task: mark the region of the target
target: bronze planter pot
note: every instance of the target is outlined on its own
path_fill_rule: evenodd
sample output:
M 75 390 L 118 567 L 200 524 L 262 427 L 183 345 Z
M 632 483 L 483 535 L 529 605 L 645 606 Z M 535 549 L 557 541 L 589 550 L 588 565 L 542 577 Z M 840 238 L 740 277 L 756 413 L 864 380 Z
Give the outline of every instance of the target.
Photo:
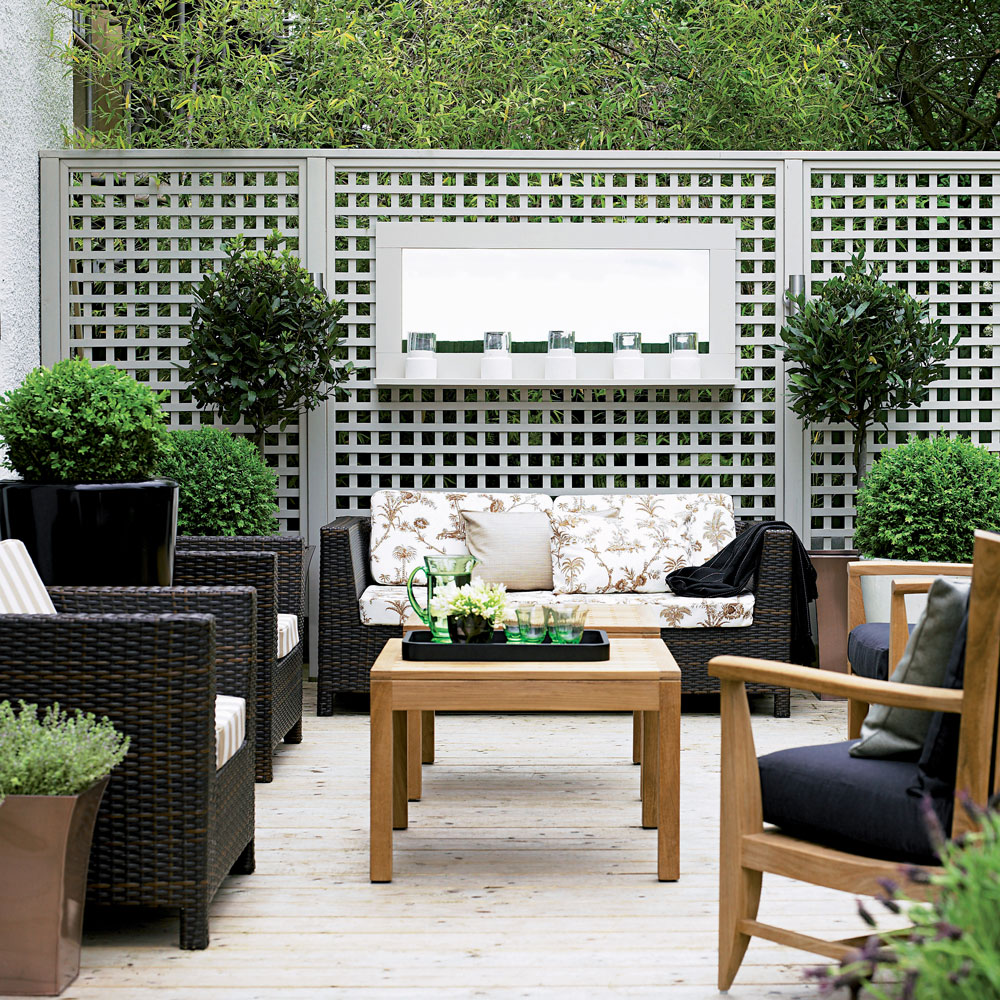
M 82 925 L 91 842 L 98 809 L 108 780 L 107 776 L 76 796 L 9 796 L 0 807 L 0 994 L 52 996 L 61 993 L 79 974 Z
M 818 665 L 822 669 L 846 673 L 848 669 L 847 651 L 848 629 L 848 588 L 847 563 L 860 559 L 857 550 L 813 550 L 808 553 L 817 573 L 817 588 L 818 594 L 816 607 L 818 631 Z

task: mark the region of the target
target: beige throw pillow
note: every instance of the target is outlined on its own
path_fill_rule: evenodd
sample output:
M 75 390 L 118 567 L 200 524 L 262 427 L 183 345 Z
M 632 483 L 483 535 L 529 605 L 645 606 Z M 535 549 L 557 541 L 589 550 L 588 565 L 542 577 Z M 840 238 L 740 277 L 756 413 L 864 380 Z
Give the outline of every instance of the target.
M 465 527 L 466 543 L 469 551 L 478 561 L 473 572 L 474 578 L 493 583 L 503 583 L 509 591 L 551 590 L 553 583 L 550 550 L 550 523 L 547 514 L 542 512 L 513 512 L 497 513 L 462 510 Z

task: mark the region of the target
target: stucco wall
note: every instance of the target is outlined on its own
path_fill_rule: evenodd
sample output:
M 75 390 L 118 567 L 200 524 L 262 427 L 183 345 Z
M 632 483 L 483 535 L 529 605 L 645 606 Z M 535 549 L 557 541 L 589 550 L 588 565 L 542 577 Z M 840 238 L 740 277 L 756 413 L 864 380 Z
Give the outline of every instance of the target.
M 38 150 L 64 145 L 62 126 L 72 120 L 72 83 L 63 66 L 49 56 L 51 31 L 68 36 L 69 22 L 65 15 L 42 0 L 0 0 L 0 197 L 0 218 L 3 224 L 3 237 L 0 241 L 0 392 L 18 383 L 25 373 L 39 363 Z

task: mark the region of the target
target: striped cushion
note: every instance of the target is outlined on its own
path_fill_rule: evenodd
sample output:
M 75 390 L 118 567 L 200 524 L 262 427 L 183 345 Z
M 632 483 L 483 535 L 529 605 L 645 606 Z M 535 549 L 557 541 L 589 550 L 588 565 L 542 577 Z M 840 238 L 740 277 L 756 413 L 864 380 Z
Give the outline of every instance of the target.
M 281 659 L 288 655 L 299 644 L 299 636 L 298 617 L 293 614 L 277 614 L 277 657 Z
M 0 542 L 0 614 L 55 614 L 56 610 L 25 546 L 20 539 L 8 539 Z
M 246 708 L 244 698 L 221 695 L 217 695 L 215 709 L 216 744 L 217 750 L 217 770 L 222 768 L 234 755 L 243 743 L 245 736 Z

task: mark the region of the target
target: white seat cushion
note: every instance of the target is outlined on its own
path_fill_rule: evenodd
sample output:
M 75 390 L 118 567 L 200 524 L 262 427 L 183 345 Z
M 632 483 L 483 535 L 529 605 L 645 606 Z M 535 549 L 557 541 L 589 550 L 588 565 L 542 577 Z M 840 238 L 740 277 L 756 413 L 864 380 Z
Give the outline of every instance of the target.
M 222 695 L 216 695 L 215 716 L 217 762 L 217 770 L 222 768 L 236 753 L 245 740 L 246 718 L 246 706 L 244 698 Z
M 669 593 L 561 594 L 557 595 L 547 591 L 527 591 L 509 595 L 509 605 L 539 603 L 552 605 L 573 603 L 634 605 L 643 604 L 658 607 L 661 628 L 746 627 L 753 624 L 754 596 L 750 594 L 716 598 L 682 597 Z M 410 615 L 410 607 L 405 586 L 371 585 L 360 595 L 359 610 L 362 623 L 368 625 L 401 626 Z M 414 588 L 415 598 L 423 605 L 426 601 L 426 588 Z
M 0 542 L 0 614 L 56 614 L 56 610 L 25 546 L 20 539 L 8 539 Z
M 396 586 L 405 584 L 413 568 L 423 564 L 424 557 L 430 555 L 468 555 L 462 510 L 500 512 L 514 511 L 549 510 L 553 503 L 548 496 L 540 494 L 470 493 L 446 491 L 417 491 L 381 490 L 372 495 L 370 558 L 372 579 L 377 583 Z
M 279 614 L 277 616 L 277 658 L 281 659 L 288 655 L 299 644 L 299 627 L 297 614 Z

